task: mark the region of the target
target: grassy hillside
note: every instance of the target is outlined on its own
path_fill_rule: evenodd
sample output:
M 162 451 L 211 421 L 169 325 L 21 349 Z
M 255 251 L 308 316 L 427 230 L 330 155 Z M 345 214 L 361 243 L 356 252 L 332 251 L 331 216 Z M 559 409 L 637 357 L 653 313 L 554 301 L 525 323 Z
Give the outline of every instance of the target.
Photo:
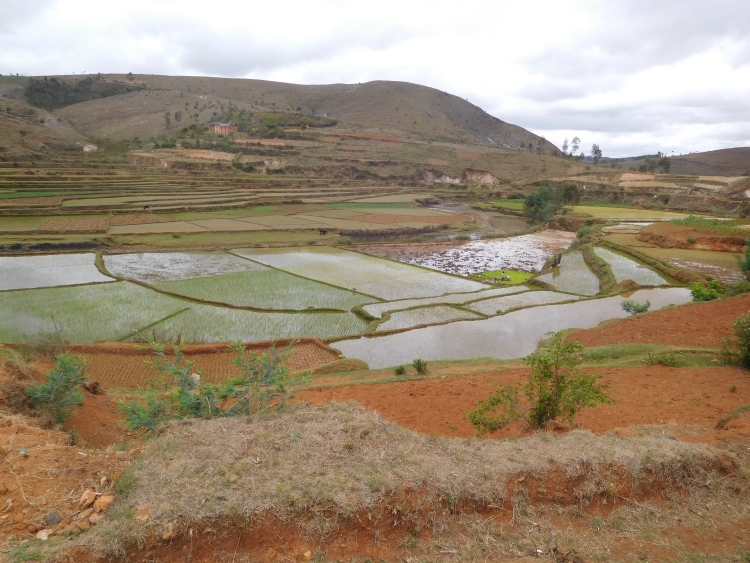
M 456 96 L 428 87 L 402 82 L 378 81 L 353 85 L 342 84 L 309 86 L 256 80 L 198 77 L 179 77 L 135 75 L 133 83 L 144 82 L 146 91 L 85 102 L 64 108 L 60 114 L 77 122 L 83 132 L 96 135 L 106 135 L 121 139 L 157 135 L 165 130 L 164 111 L 181 111 L 199 114 L 199 122 L 209 121 L 214 111 L 221 114 L 221 106 L 233 106 L 252 110 L 330 114 L 337 118 L 344 128 L 379 134 L 469 142 L 511 149 L 524 148 L 551 154 L 558 150 L 553 145 L 521 127 L 506 123 L 488 114 L 478 107 Z M 127 80 L 125 75 L 104 75 L 107 80 Z
M 692 174 L 706 176 L 750 176 L 750 147 L 738 147 L 670 157 L 671 163 L 670 172 L 674 174 Z M 622 163 L 622 167 L 626 169 L 635 169 L 646 161 L 642 159 Z

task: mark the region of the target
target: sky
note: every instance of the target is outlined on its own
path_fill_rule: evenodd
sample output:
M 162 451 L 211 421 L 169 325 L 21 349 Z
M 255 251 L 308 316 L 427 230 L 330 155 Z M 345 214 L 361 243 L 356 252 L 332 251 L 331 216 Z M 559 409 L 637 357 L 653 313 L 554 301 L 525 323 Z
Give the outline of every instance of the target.
M 85 0 L 1 0 L 0 5 L 0 74 L 20 73 L 33 76 L 87 72 L 219 76 L 314 84 L 398 80 L 431 86 L 465 98 L 500 119 L 526 128 L 560 146 L 565 138 L 580 137 L 586 155 L 597 142 L 605 156 L 620 157 L 660 152 L 676 154 L 750 145 L 750 0 L 510 0 L 380 0 L 376 2 L 333 0 L 259 2 L 244 0 L 131 0 L 122 3 Z

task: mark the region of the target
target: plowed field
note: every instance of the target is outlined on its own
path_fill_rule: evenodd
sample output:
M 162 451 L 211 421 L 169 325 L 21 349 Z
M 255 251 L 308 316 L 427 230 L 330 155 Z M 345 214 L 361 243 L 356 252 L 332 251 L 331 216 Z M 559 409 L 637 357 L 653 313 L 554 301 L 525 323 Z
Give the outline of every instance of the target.
M 104 388 L 125 387 L 133 388 L 146 384 L 149 379 L 162 373 L 145 363 L 154 359 L 151 350 L 140 350 L 135 344 L 102 344 L 70 347 L 72 351 L 83 356 L 87 363 L 86 373 L 91 379 L 99 381 Z M 196 368 L 203 371 L 205 380 L 212 382 L 220 382 L 231 376 L 236 376 L 240 374 L 239 368 L 231 363 L 235 356 L 223 345 L 195 345 L 183 347 L 183 351 L 186 358 L 196 363 Z M 292 355 L 285 362 L 293 371 L 313 368 L 337 360 L 338 355 L 321 342 L 311 339 L 305 339 L 294 346 Z M 268 343 L 258 343 L 248 346 L 252 350 L 263 352 L 268 350 Z M 287 342 L 278 341 L 277 349 L 283 347 Z

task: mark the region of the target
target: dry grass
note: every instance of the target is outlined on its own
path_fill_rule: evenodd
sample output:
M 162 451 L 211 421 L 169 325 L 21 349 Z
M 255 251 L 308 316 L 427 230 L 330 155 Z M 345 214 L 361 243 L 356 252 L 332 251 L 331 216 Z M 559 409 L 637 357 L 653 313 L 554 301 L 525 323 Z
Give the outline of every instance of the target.
M 405 430 L 352 403 L 298 408 L 286 414 L 253 421 L 242 419 L 176 422 L 154 441 L 121 480 L 121 493 L 106 521 L 77 542 L 78 546 L 102 554 L 124 553 L 128 545 L 163 533 L 171 521 L 179 530 L 227 518 L 248 520 L 267 515 L 284 522 L 304 513 L 305 526 L 312 535 L 325 536 L 341 522 L 376 508 L 387 499 L 416 493 L 431 525 L 445 528 L 432 530 L 436 537 L 459 533 L 461 527 L 441 523 L 447 507 L 453 512 L 475 512 L 478 507 L 504 507 L 520 520 L 531 517 L 531 497 L 539 497 L 541 488 L 553 486 L 577 510 L 636 497 L 653 488 L 686 487 L 725 465 L 718 451 L 703 445 L 683 443 L 665 436 L 650 436 L 634 439 L 576 431 L 560 436 L 548 433 L 507 441 L 429 437 Z M 150 518 L 144 525 L 131 518 L 137 508 L 145 506 L 149 509 Z M 510 555 L 514 550 L 499 544 L 492 549 Z M 468 541 L 477 543 L 481 535 L 477 533 Z M 465 516 L 469 524 L 476 514 Z
M 84 219 L 44 219 L 39 229 L 40 232 L 59 233 L 102 233 L 107 231 L 107 220 L 103 218 L 86 218 Z

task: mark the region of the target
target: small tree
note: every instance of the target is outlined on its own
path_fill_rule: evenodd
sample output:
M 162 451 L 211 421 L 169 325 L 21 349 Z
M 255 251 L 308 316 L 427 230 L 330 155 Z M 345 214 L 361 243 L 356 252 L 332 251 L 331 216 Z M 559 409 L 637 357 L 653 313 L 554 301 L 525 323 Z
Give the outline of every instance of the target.
M 659 159 L 657 163 L 657 166 L 661 167 L 663 173 L 667 174 L 670 170 L 671 166 L 671 160 L 667 157 L 665 156 Z
M 31 405 L 52 423 L 61 424 L 65 422 L 75 408 L 82 404 L 84 399 L 80 389 L 86 378 L 83 374 L 85 367 L 85 362 L 81 358 L 64 353 L 56 357 L 56 367 L 46 374 L 46 382 L 28 389 L 28 393 Z
M 165 122 L 166 126 L 166 129 L 170 129 L 169 128 L 171 124 L 171 116 L 170 112 L 165 112 L 164 117 Z
M 593 164 L 598 165 L 602 157 L 602 151 L 599 146 L 598 144 L 594 143 L 592 147 L 591 155 L 593 160 Z
M 722 297 L 724 293 L 724 288 L 718 280 L 712 280 L 706 285 L 699 282 L 691 283 L 691 294 L 694 302 L 708 301 L 718 299 Z
M 644 304 L 636 300 L 628 299 L 622 302 L 621 305 L 622 309 L 632 315 L 634 315 L 642 313 L 647 312 L 650 307 L 650 301 L 646 301 Z
M 513 423 L 522 423 L 529 429 L 542 429 L 549 422 L 556 419 L 570 424 L 578 412 L 585 407 L 594 407 L 600 403 L 615 404 L 605 392 L 609 387 L 596 383 L 602 377 L 587 374 L 576 369 L 583 361 L 581 357 L 584 347 L 576 342 L 565 342 L 562 332 L 552 335 L 551 347 L 546 351 L 538 351 L 524 360 L 532 369 L 526 383 L 520 383 L 515 387 L 504 385 L 487 399 L 478 401 L 478 408 L 466 415 L 480 435 L 495 432 Z M 526 398 L 525 404 L 521 404 L 521 393 Z
M 570 152 L 571 155 L 575 155 L 580 147 L 581 139 L 577 136 L 576 136 L 572 139 L 571 143 L 571 147 Z

